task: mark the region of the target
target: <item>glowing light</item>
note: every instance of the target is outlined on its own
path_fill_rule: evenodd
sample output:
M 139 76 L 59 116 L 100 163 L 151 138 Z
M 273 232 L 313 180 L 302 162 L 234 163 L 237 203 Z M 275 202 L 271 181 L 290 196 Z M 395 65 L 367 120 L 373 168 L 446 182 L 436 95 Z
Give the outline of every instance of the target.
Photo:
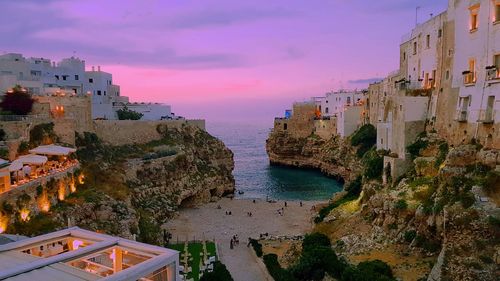
M 0 233 L 4 233 L 6 231 L 8 223 L 8 218 L 4 216 L 1 216 L 0 214 Z
M 44 190 L 40 197 L 39 196 L 38 203 L 39 209 L 44 212 L 48 212 L 50 209 L 50 202 L 48 199 L 48 197 L 46 191 Z
M 78 180 L 80 184 L 84 184 L 84 182 L 85 176 L 82 174 L 80 174 L 78 178 Z
M 29 217 L 30 211 L 27 209 L 22 209 L 20 213 L 20 217 L 23 222 L 29 221 L 30 219 L 30 215 Z
M 82 247 L 84 243 L 82 242 L 84 241 L 77 240 L 75 240 L 72 242 L 73 250 L 77 250 L 81 245 Z
M 64 184 L 61 180 L 59 183 L 58 194 L 58 198 L 60 201 L 64 201 L 65 197 L 66 189 Z
M 74 180 L 72 180 L 70 184 L 70 189 L 71 193 L 76 192 L 76 186 Z

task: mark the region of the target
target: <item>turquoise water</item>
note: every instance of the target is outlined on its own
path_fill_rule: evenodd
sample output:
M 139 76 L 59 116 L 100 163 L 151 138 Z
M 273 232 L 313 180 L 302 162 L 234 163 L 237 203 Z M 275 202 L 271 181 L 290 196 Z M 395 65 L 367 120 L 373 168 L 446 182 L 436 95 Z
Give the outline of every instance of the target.
M 335 192 L 342 190 L 342 184 L 333 179 L 326 177 L 317 171 L 307 170 L 302 170 L 291 168 L 270 166 L 269 162 L 265 149 L 265 143 L 271 127 L 265 125 L 229 124 L 213 123 L 207 122 L 207 131 L 221 140 L 234 152 L 235 168 L 233 174 L 235 178 L 237 190 L 244 191 L 242 195 L 237 194 L 237 198 L 259 198 L 263 199 L 267 197 L 278 200 L 322 200 L 330 198 Z

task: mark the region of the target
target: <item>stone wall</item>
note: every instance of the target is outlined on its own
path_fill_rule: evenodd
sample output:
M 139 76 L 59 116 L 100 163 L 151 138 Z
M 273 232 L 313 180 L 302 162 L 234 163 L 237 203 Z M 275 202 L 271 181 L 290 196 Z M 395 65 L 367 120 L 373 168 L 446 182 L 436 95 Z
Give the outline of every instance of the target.
M 315 134 L 324 139 L 327 140 L 336 135 L 337 135 L 337 120 L 334 116 L 329 119 L 321 120 L 314 120 L 314 126 Z
M 180 128 L 187 125 L 195 126 L 205 131 L 205 120 L 165 120 L 159 121 L 111 120 L 94 120 L 94 131 L 102 141 L 116 145 L 123 145 L 139 143 L 145 143 L 160 139 L 161 136 L 157 130 L 158 125 L 164 125 L 170 128 Z

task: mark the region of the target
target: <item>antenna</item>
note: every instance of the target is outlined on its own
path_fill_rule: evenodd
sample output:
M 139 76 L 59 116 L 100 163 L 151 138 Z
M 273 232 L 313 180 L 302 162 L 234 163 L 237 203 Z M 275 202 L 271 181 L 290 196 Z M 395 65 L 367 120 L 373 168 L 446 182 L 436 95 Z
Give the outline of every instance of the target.
M 415 27 L 418 26 L 418 10 L 422 7 L 418 6 L 417 5 L 415 12 Z

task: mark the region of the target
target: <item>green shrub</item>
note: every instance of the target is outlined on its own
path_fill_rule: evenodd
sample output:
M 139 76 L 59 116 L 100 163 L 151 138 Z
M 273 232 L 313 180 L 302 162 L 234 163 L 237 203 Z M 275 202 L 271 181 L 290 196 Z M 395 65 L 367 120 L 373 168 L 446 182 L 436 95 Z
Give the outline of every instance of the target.
M 252 246 L 255 252 L 258 257 L 262 257 L 263 253 L 262 249 L 262 245 L 260 244 L 258 240 L 250 238 L 250 243 Z
M 359 196 L 349 196 L 347 193 L 345 196 L 338 200 L 326 206 L 321 209 L 320 210 L 314 220 L 315 223 L 319 223 L 323 221 L 326 216 L 334 209 L 341 205 L 350 201 L 356 200 Z
M 439 144 L 439 151 L 434 164 L 435 166 L 435 168 L 439 168 L 442 163 L 444 162 L 449 151 L 449 147 L 447 143 L 446 142 Z
M 404 237 L 405 241 L 409 243 L 413 241 L 415 238 L 417 234 L 415 230 L 409 230 L 404 233 Z
M 35 236 L 44 234 L 55 231 L 61 227 L 60 223 L 54 220 L 50 214 L 41 213 L 30 217 L 30 220 L 25 222 L 19 220 L 15 220 L 14 223 L 10 224 L 7 229 L 7 233 L 22 233 L 22 235 L 31 236 Z
M 362 178 L 363 177 L 359 176 L 353 181 L 352 181 L 345 186 L 344 189 L 344 190 L 348 192 L 347 196 L 353 196 L 358 197 L 360 194 L 362 190 Z
M 292 281 L 296 280 L 291 274 L 291 273 L 286 270 L 282 268 L 278 261 L 278 258 L 276 254 L 268 254 L 263 256 L 263 261 L 269 273 L 273 278 L 276 281 Z
M 352 135 L 351 140 L 351 146 L 359 146 L 357 152 L 357 156 L 361 158 L 366 152 L 376 144 L 376 139 L 377 135 L 376 128 L 370 124 L 366 124 L 361 127 Z
M 138 221 L 139 233 L 138 240 L 144 243 L 156 245 L 161 245 L 161 234 L 162 232 L 160 226 L 156 221 L 152 215 L 146 212 L 142 211 L 140 215 L 139 222 Z
M 408 207 L 408 205 L 406 201 L 407 200 L 401 199 L 397 201 L 394 205 L 395 208 L 399 210 L 406 210 Z
M 463 207 L 466 209 L 472 206 L 475 202 L 476 201 L 474 195 L 470 192 L 464 192 L 460 194 L 459 199 Z
M 227 269 L 226 266 L 219 261 L 214 262 L 214 268 L 212 272 L 205 273 L 200 279 L 200 281 L 233 281 L 233 279 L 230 273 Z
M 302 242 L 302 250 L 306 252 L 311 251 L 317 248 L 318 247 L 330 247 L 331 243 L 329 239 L 326 235 L 319 233 L 314 233 L 310 234 L 307 234 L 304 238 Z
M 418 247 L 420 247 L 429 252 L 434 253 L 440 250 L 441 244 L 440 242 L 434 239 L 428 237 L 417 235 L 415 238 L 415 245 Z
M 35 147 L 41 144 L 48 142 L 57 142 L 58 138 L 54 131 L 54 123 L 50 122 L 52 123 L 44 123 L 36 125 L 30 130 L 30 144 L 29 142 L 30 147 Z
M 9 154 L 9 150 L 5 148 L 0 148 L 0 158 L 7 159 Z
M 138 120 L 142 118 L 144 114 L 131 110 L 126 106 L 123 108 L 116 111 L 119 120 Z
M 25 141 L 21 141 L 21 142 L 18 147 L 18 153 L 20 154 L 24 154 L 28 152 L 29 148 L 29 143 Z
M 419 156 L 420 156 L 421 149 L 422 150 L 428 147 L 429 143 L 425 138 L 427 136 L 425 132 L 423 132 L 417 137 L 416 141 L 408 146 L 407 147 L 407 152 L 410 153 L 413 159 Z
M 383 158 L 380 154 L 379 156 L 378 152 L 373 148 L 364 154 L 362 161 L 364 166 L 364 174 L 367 179 L 381 179 L 383 171 Z

